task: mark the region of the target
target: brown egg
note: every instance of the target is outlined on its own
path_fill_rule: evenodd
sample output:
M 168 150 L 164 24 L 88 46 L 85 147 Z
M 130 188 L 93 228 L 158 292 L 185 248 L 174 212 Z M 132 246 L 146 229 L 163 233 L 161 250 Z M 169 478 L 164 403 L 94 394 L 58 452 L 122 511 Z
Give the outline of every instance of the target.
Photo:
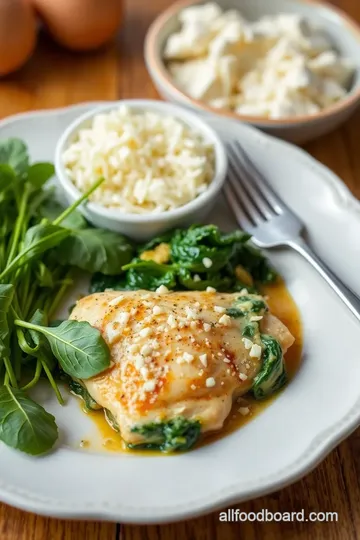
M 27 0 L 0 0 L 0 76 L 13 72 L 24 64 L 30 56 L 34 49 L 36 41 L 36 24 L 35 15 Z
M 57 42 L 66 47 L 73 50 L 89 50 L 97 48 L 112 38 L 116 32 L 121 21 L 122 13 L 122 0 L 32 0 L 34 5 L 47 28 Z

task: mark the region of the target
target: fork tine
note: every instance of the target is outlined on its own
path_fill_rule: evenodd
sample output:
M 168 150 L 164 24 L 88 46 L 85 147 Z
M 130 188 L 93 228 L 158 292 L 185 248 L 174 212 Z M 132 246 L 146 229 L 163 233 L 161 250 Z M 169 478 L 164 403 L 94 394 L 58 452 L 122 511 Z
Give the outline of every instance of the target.
M 239 224 L 241 228 L 247 231 L 251 231 L 252 225 L 247 216 L 246 210 L 241 202 L 238 198 L 235 191 L 230 182 L 226 182 L 224 186 L 223 191 L 228 203 L 236 218 L 237 223 Z
M 228 150 L 239 169 L 241 169 L 242 175 L 247 182 L 248 187 L 255 199 L 259 201 L 259 196 L 266 203 L 269 210 L 273 213 L 281 214 L 286 207 L 285 205 L 273 190 L 263 175 L 259 171 L 249 157 L 238 141 L 233 141 L 228 144 Z
M 263 222 L 265 218 L 251 197 L 248 192 L 240 181 L 239 174 L 234 165 L 233 161 L 229 158 L 228 177 L 228 182 L 231 183 L 234 194 L 236 198 L 237 202 L 242 201 L 242 207 L 246 213 L 251 222 L 255 225 L 259 225 Z

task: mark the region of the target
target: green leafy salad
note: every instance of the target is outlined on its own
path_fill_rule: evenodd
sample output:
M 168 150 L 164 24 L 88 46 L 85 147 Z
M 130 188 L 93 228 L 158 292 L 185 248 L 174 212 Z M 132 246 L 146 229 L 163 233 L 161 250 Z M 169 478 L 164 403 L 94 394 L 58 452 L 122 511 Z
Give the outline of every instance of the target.
M 249 236 L 240 230 L 225 235 L 214 225 L 197 226 L 171 231 L 140 246 L 114 232 L 91 227 L 77 209 L 101 183 L 101 179 L 73 205 L 65 209 L 56 202 L 53 188 L 45 185 L 55 172 L 52 163 L 30 163 L 26 145 L 19 139 L 0 140 L 0 440 L 12 447 L 33 455 L 41 454 L 53 447 L 59 435 L 55 418 L 29 397 L 29 391 L 42 379 L 47 379 L 61 405 L 64 401 L 57 382 L 65 377 L 72 381 L 72 391 L 87 400 L 89 408 L 99 408 L 77 380 L 87 379 L 104 371 L 110 364 L 109 349 L 99 331 L 86 322 L 71 321 L 53 321 L 66 293 L 75 281 L 80 269 L 91 274 L 90 293 L 108 289 L 129 290 L 143 289 L 154 290 L 163 284 L 170 290 L 205 290 L 210 286 L 219 291 L 232 292 L 247 288 L 250 293 L 256 293 L 256 283 L 270 283 L 276 279 L 276 274 L 261 253 L 248 243 Z M 260 399 L 283 384 L 285 377 L 278 343 L 272 337 L 258 334 L 258 324 L 246 324 L 248 312 L 240 302 L 228 311 L 230 316 L 243 318 L 242 332 L 263 344 L 263 367 L 254 382 L 254 396 Z M 199 423 L 190 424 L 180 417 L 166 423 L 134 427 L 149 434 L 149 447 L 157 447 L 165 451 L 187 449 L 195 443 L 200 433 Z M 264 303 L 258 311 L 266 309 Z

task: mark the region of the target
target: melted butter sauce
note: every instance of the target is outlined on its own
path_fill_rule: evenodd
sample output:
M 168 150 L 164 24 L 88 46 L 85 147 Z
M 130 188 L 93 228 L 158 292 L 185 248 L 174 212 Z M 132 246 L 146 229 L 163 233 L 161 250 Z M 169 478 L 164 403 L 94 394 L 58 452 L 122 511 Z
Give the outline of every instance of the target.
M 289 381 L 293 378 L 297 371 L 301 362 L 302 346 L 302 330 L 300 314 L 295 303 L 282 280 L 274 284 L 261 287 L 261 293 L 267 297 L 267 302 L 271 312 L 281 320 L 288 328 L 296 340 L 285 355 L 285 363 Z M 221 430 L 215 433 L 204 436 L 196 446 L 202 446 L 218 440 L 243 426 L 264 410 L 276 398 L 278 394 L 263 401 L 258 401 L 249 396 L 243 396 L 240 403 L 235 401 L 233 405 L 232 409 Z M 109 426 L 101 410 L 87 413 L 90 418 L 95 422 L 100 433 L 103 447 L 106 451 L 133 453 L 147 455 L 168 455 L 155 451 L 150 451 L 128 450 L 120 436 Z M 244 416 L 239 411 L 239 407 L 249 407 L 250 413 Z M 86 447 L 91 446 L 91 444 L 83 444 L 82 447 Z

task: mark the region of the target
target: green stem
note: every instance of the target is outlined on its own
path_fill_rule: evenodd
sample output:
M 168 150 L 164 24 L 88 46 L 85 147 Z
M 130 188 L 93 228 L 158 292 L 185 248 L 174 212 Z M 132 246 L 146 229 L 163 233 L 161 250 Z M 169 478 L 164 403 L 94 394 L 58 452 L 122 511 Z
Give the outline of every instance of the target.
M 14 388 L 18 388 L 18 384 L 13 369 L 10 359 L 8 357 L 4 357 L 4 363 L 9 379 L 11 384 Z
M 9 385 L 9 375 L 7 371 L 5 371 L 4 381 L 4 385 Z
M 21 198 L 18 217 L 15 224 L 15 228 L 13 234 L 10 244 L 10 251 L 7 260 L 7 265 L 9 265 L 14 258 L 18 245 L 21 234 L 23 231 L 23 222 L 25 218 L 26 214 L 27 203 L 29 191 L 28 190 L 28 186 L 25 186 L 23 194 Z
M 55 393 L 57 398 L 60 405 L 64 405 L 64 401 L 59 389 L 53 377 L 51 372 L 48 367 L 46 363 L 46 359 L 44 359 L 40 357 L 41 362 L 44 370 Z
M 48 315 L 48 320 L 51 320 L 52 317 L 56 311 L 65 294 L 67 290 L 73 283 L 72 274 L 73 274 L 72 270 L 70 270 L 65 277 L 60 288 L 52 302 L 49 306 L 47 311 Z
M 63 232 L 60 230 L 40 240 L 35 244 L 30 245 L 28 248 L 18 254 L 12 261 L 4 270 L 0 275 L 0 280 L 7 276 L 16 266 L 20 267 L 26 264 L 27 260 L 21 261 L 21 259 L 36 247 L 40 246 L 49 241 L 47 240 L 51 237 L 63 236 Z
M 22 390 L 26 391 L 35 386 L 39 380 L 43 366 L 42 367 L 42 363 L 39 358 L 37 358 L 36 367 L 35 373 L 33 378 L 29 383 L 22 387 Z
M 105 178 L 101 177 L 95 182 L 91 188 L 87 191 L 76 201 L 61 214 L 53 221 L 53 225 L 58 225 L 69 215 L 83 202 L 105 181 Z

